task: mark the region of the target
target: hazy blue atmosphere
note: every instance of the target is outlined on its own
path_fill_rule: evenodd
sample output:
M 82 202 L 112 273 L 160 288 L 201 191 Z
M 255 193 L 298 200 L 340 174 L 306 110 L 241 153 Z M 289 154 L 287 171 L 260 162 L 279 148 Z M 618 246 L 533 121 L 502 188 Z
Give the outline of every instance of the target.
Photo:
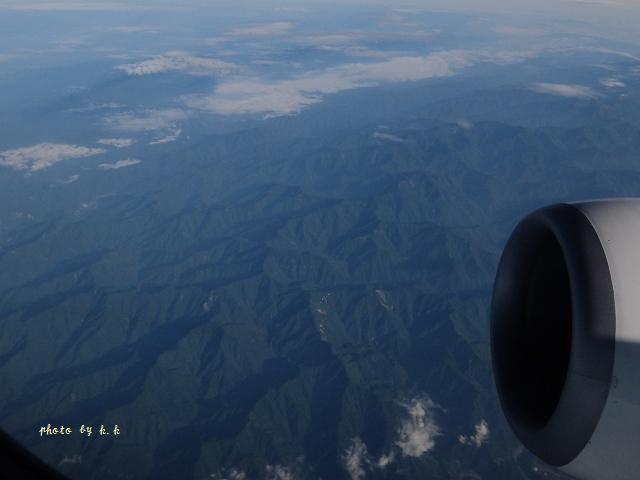
M 500 2 L 204 2 L 0 1 L 0 427 L 71 479 L 348 480 L 377 479 L 492 480 L 565 479 L 526 454 L 508 429 L 498 406 L 491 372 L 488 313 L 492 284 L 501 250 L 514 224 L 530 210 L 558 201 L 640 195 L 640 8 L 630 1 Z M 70 435 L 40 435 L 40 427 L 71 426 Z M 80 432 L 80 425 L 93 426 L 92 436 Z M 100 424 L 112 433 L 99 435 Z

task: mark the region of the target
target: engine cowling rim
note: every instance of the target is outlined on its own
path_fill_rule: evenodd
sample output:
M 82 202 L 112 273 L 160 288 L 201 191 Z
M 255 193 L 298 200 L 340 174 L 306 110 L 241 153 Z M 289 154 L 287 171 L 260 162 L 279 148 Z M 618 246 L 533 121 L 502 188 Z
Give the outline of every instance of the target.
M 569 204 L 557 204 L 533 212 L 517 225 L 508 241 L 499 264 L 491 305 L 491 341 L 493 366 L 498 396 L 507 420 L 515 434 L 526 447 L 544 461 L 555 466 L 563 466 L 575 459 L 587 444 L 596 428 L 607 400 L 612 377 L 615 354 L 615 301 L 610 271 L 601 241 L 588 219 L 577 206 Z M 507 346 L 519 321 L 523 322 L 524 297 L 528 294 L 528 275 L 532 256 L 543 237 L 555 239 L 565 264 L 570 288 L 571 328 L 568 363 L 556 403 L 546 417 L 542 415 L 538 422 L 527 419 L 526 404 L 518 404 L 514 380 L 518 375 L 512 371 L 519 366 L 505 357 L 514 348 Z

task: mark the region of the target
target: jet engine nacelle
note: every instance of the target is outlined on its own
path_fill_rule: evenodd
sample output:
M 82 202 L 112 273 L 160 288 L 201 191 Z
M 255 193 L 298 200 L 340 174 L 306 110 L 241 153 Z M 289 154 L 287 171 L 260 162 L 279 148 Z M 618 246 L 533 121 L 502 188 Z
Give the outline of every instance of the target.
M 491 311 L 491 334 L 493 367 L 499 398 L 508 422 L 520 441 L 540 459 L 577 478 L 588 480 L 631 480 L 640 478 L 640 199 L 616 199 L 554 205 L 534 212 L 518 224 L 508 241 L 500 262 L 495 282 Z

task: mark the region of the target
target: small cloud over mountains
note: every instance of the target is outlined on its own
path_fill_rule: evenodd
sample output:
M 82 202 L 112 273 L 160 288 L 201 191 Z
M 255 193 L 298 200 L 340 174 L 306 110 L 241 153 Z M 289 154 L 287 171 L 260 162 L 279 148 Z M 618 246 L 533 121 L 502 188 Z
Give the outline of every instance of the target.
M 257 476 L 249 476 L 244 470 L 237 468 L 233 468 L 208 475 L 209 480 L 248 480 L 252 479 L 269 480 L 302 480 L 303 477 L 296 473 L 297 469 L 294 464 L 294 467 L 284 466 L 279 464 L 273 465 L 270 464 L 265 466 L 263 473 Z
M 461 435 L 458 438 L 459 443 L 466 445 L 470 445 L 479 448 L 485 444 L 489 437 L 489 428 L 488 424 L 485 420 L 481 420 L 475 427 L 475 433 L 469 436 Z
M 293 26 L 291 22 L 280 21 L 280 22 L 263 23 L 245 27 L 236 28 L 228 32 L 228 36 L 241 37 L 255 37 L 274 36 L 283 35 L 289 33 Z
M 491 29 L 494 32 L 502 35 L 511 36 L 536 37 L 541 36 L 545 34 L 544 30 L 539 28 L 525 27 L 520 27 L 512 26 L 506 25 L 508 26 L 498 26 Z
M 103 170 L 114 170 L 129 167 L 141 163 L 141 160 L 135 159 L 124 159 L 126 160 L 121 160 L 114 163 L 104 163 L 97 166 Z
M 265 469 L 266 476 L 266 480 L 296 480 L 297 478 L 294 474 L 290 468 L 280 465 L 267 465 Z
M 107 150 L 100 148 L 91 148 L 82 146 L 66 144 L 41 143 L 33 146 L 4 151 L 0 152 L 0 166 L 2 166 L 16 170 L 27 170 L 33 172 L 41 171 L 57 163 L 65 160 L 92 156 L 104 153 Z
M 574 84 L 543 83 L 537 83 L 530 86 L 531 90 L 545 94 L 584 99 L 592 99 L 597 97 L 596 91 L 586 86 Z
M 82 464 L 82 456 L 79 454 L 74 454 L 70 456 L 64 456 L 58 465 L 60 466 L 69 465 L 69 464 L 73 465 L 77 465 Z
M 62 181 L 62 184 L 67 185 L 74 183 L 79 180 L 80 176 L 80 175 L 75 174 L 77 175 L 70 175 L 66 180 Z
M 366 473 L 365 469 L 370 463 L 366 446 L 359 437 L 355 437 L 352 441 L 351 445 L 345 450 L 342 460 L 343 460 L 343 464 L 349 475 L 352 480 L 359 480 L 365 477 Z
M 599 81 L 604 86 L 608 88 L 620 88 L 625 87 L 625 83 L 615 78 L 606 78 Z
M 212 480 L 249 480 L 246 474 L 242 469 L 233 468 L 226 473 L 211 474 L 208 478 Z
M 176 128 L 176 123 L 188 118 L 188 113 L 180 109 L 150 109 L 140 113 L 129 112 L 127 113 L 119 113 L 108 116 L 103 119 L 105 126 L 111 130 L 123 132 L 148 132 Z
M 112 146 L 118 148 L 123 148 L 131 146 L 134 142 L 133 139 L 125 138 L 104 138 L 106 139 L 101 139 L 96 142 L 103 145 Z
M 395 460 L 395 452 L 391 451 L 393 452 L 391 452 L 387 454 L 382 454 L 376 463 L 376 466 L 381 469 L 385 468 Z
M 395 135 L 387 133 L 381 132 L 374 132 L 372 136 L 375 139 L 400 143 L 404 143 L 404 139 Z
M 182 72 L 191 75 L 226 74 L 236 68 L 235 65 L 215 58 L 195 56 L 182 52 L 170 52 L 136 63 L 122 64 L 115 67 L 115 68 L 123 71 L 132 76 L 138 76 L 161 73 L 172 71 Z
M 360 437 L 354 437 L 342 456 L 343 465 L 352 480 L 359 480 L 365 478 L 368 471 L 375 469 L 384 469 L 397 460 L 400 453 L 403 457 L 417 458 L 431 451 L 435 446 L 437 437 L 442 435 L 441 430 L 434 417 L 434 411 L 439 407 L 428 397 L 423 395 L 406 402 L 399 403 L 405 410 L 406 416 L 400 422 L 397 432 L 397 438 L 392 449 L 382 455 L 376 460 L 372 459 L 365 444 Z
M 167 135 L 159 139 L 149 142 L 150 145 L 153 145 L 169 143 L 175 141 L 179 138 L 182 133 L 182 129 L 177 129 L 172 133 Z
M 417 397 L 404 405 L 407 411 L 408 418 L 403 421 L 398 432 L 399 438 L 396 444 L 401 450 L 403 456 L 418 457 L 428 452 L 434 448 L 436 438 L 441 435 L 441 431 L 434 419 L 433 412 L 436 407 L 435 403 L 428 397 Z
M 158 29 L 152 27 L 135 25 L 123 25 L 121 26 L 111 27 L 106 30 L 122 33 L 159 33 Z
M 29 12 L 118 12 L 135 11 L 172 10 L 177 8 L 170 6 L 137 4 L 133 2 L 109 1 L 41 1 L 21 2 L 3 2 L 0 6 L 0 10 L 9 10 Z
M 211 37 L 206 39 L 205 43 L 209 45 L 217 45 L 226 42 L 247 39 L 270 37 L 277 37 L 289 34 L 295 25 L 291 22 L 285 21 L 278 21 L 274 22 L 260 23 L 257 24 L 234 28 L 219 36 Z

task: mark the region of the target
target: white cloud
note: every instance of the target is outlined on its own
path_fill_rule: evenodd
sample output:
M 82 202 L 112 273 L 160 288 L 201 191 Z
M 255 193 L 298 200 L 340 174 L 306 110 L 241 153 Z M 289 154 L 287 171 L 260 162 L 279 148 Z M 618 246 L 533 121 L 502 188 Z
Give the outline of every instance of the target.
M 180 109 L 151 109 L 139 114 L 131 113 L 121 113 L 110 115 L 103 120 L 104 124 L 109 128 L 116 131 L 135 132 L 154 131 L 168 129 L 175 129 L 177 122 L 184 120 L 188 117 L 188 113 Z
M 124 160 L 120 160 L 114 163 L 108 164 L 110 163 L 101 163 L 98 167 L 104 170 L 114 170 L 129 167 L 141 163 L 141 160 L 135 159 L 126 159 Z
M 490 29 L 496 33 L 504 35 L 513 36 L 535 37 L 545 35 L 545 30 L 538 28 L 526 27 L 504 26 L 498 26 Z
M 539 93 L 554 95 L 558 96 L 585 99 L 591 99 L 597 96 L 595 92 L 590 88 L 582 85 L 570 84 L 544 83 L 537 83 L 531 86 L 531 89 Z
M 68 464 L 76 465 L 77 464 L 82 464 L 82 456 L 78 454 L 74 454 L 70 456 L 64 456 L 62 460 L 60 461 L 58 465 L 61 466 Z
M 0 53 L 0 63 L 2 62 L 6 62 L 14 59 L 18 57 L 18 55 L 14 54 Z
M 608 7 L 637 7 L 638 5 L 637 0 L 569 0 L 573 3 L 586 6 L 597 5 L 602 5 Z
M 183 52 L 175 51 L 177 52 L 169 52 L 138 63 L 122 64 L 114 68 L 125 71 L 129 75 L 137 76 L 161 73 L 171 71 L 178 71 L 193 75 L 220 74 L 226 74 L 233 70 L 237 66 L 214 58 L 193 56 Z
M 521 50 L 487 50 L 476 52 L 475 57 L 478 62 L 486 62 L 504 65 L 523 62 L 540 54 L 540 50 L 530 49 L 523 49 Z
M 369 44 L 374 43 L 385 43 L 374 40 L 375 37 L 371 37 L 359 32 L 337 32 L 333 33 L 310 33 L 291 36 L 288 40 L 291 44 L 302 47 L 313 48 L 330 52 L 336 52 L 347 56 L 367 58 L 388 58 L 403 55 L 402 52 L 387 50 L 380 50 L 372 49 L 362 45 L 358 45 L 357 42 L 365 41 Z
M 281 81 L 274 84 L 268 84 L 257 81 L 244 81 L 223 84 L 217 87 L 213 95 L 185 97 L 187 105 L 193 108 L 210 111 L 216 113 L 229 115 L 238 114 L 267 114 L 267 116 L 273 116 L 297 113 L 305 107 L 319 102 L 322 98 L 318 94 L 303 90 L 304 85 L 301 86 L 295 81 Z
M 628 58 L 636 61 L 640 61 L 640 57 L 639 57 L 628 52 L 603 47 L 587 46 L 581 47 L 575 47 L 564 49 L 566 51 L 577 51 L 596 52 L 603 53 L 616 56 L 620 56 L 624 58 Z
M 473 124 L 467 120 L 465 119 L 459 119 L 456 123 L 459 127 L 465 129 L 469 129 L 473 127 Z
M 270 23 L 266 23 L 234 29 L 228 32 L 228 35 L 236 37 L 254 37 L 275 36 L 287 34 L 293 27 L 292 22 L 272 22 Z
M 166 5 L 144 5 L 122 2 L 94 1 L 90 2 L 58 1 L 59 2 L 46 0 L 38 2 L 6 2 L 0 3 L 0 10 L 8 10 L 34 12 L 43 11 L 78 11 L 82 12 L 121 11 L 139 11 L 162 10 L 174 10 L 183 8 Z
M 432 400 L 427 397 L 417 397 L 408 403 L 402 404 L 407 409 L 408 419 L 403 421 L 398 431 L 399 439 L 395 442 L 402 452 L 403 456 L 418 457 L 428 452 L 434 448 L 436 438 L 442 434 L 433 417 L 433 411 L 436 407 Z
M 369 462 L 367 450 L 366 446 L 359 437 L 354 437 L 351 444 L 345 451 L 342 458 L 344 466 L 352 480 L 358 480 L 364 478 L 366 474 L 365 467 Z
M 16 212 L 15 213 L 15 217 L 19 219 L 23 219 L 32 220 L 34 219 L 34 217 L 31 213 L 21 212 L 23 211 L 18 211 Z
M 62 183 L 65 184 L 70 184 L 75 182 L 79 180 L 80 176 L 81 175 L 71 175 Z
M 393 55 L 398 55 L 398 52 L 394 52 L 382 50 L 375 50 L 360 46 L 344 46 L 322 45 L 317 48 L 324 51 L 337 52 L 351 57 L 374 58 L 388 58 Z
M 391 451 L 390 453 L 386 454 L 382 454 L 376 463 L 376 466 L 381 469 L 385 468 L 395 460 L 395 452 Z
M 607 78 L 599 80 L 601 81 L 599 82 L 604 86 L 608 88 L 620 88 L 625 87 L 625 83 L 615 78 Z
M 29 170 L 33 172 L 39 171 L 47 168 L 61 161 L 69 159 L 87 157 L 104 153 L 106 150 L 99 148 L 92 148 L 75 145 L 63 144 L 42 143 L 33 146 L 0 152 L 0 166 L 11 168 L 15 170 Z
M 461 435 L 458 437 L 458 441 L 462 444 L 467 445 L 473 445 L 479 448 L 486 443 L 489 437 L 489 428 L 488 424 L 485 420 L 481 420 L 475 427 L 475 433 L 469 436 Z
M 116 109 L 123 108 L 125 105 L 114 102 L 109 102 L 107 103 L 97 104 L 91 103 L 86 106 L 78 108 L 73 108 L 66 110 L 66 112 L 75 113 L 81 113 L 97 111 L 102 110 L 111 110 Z
M 347 44 L 361 39 L 365 36 L 361 33 L 351 32 L 347 32 L 343 33 L 313 34 L 297 37 L 295 40 L 299 43 L 307 45 L 338 45 Z
M 91 45 L 88 41 L 78 38 L 69 38 L 56 42 L 54 46 L 54 51 L 63 52 L 73 52 L 78 49 L 90 47 Z
M 127 25 L 121 25 L 123 26 L 110 27 L 106 30 L 122 33 L 159 33 L 159 30 L 155 28 L 145 26 Z
M 276 22 L 264 23 L 243 27 L 233 29 L 220 36 L 212 37 L 205 39 L 204 43 L 211 46 L 219 45 L 226 42 L 242 39 L 251 39 L 265 37 L 276 37 L 285 35 L 290 33 L 294 26 L 291 22 L 280 21 Z
M 392 134 L 380 132 L 373 132 L 375 133 L 371 136 L 374 138 L 380 140 L 395 142 L 400 143 L 404 143 L 405 140 L 400 137 L 397 136 Z M 377 295 L 380 296 L 380 294 Z
M 433 449 L 435 445 L 435 439 L 442 434 L 440 428 L 435 422 L 433 411 L 439 407 L 427 396 L 418 396 L 407 402 L 398 403 L 406 410 L 407 418 L 402 420 L 397 432 L 398 438 L 391 450 L 383 454 L 376 460 L 370 457 L 366 444 L 358 437 L 354 437 L 342 456 L 342 462 L 352 480 L 359 480 L 364 478 L 368 471 L 375 469 L 384 469 L 397 460 L 398 452 L 407 457 L 419 457 Z M 476 434 L 473 438 L 482 444 L 488 437 L 488 425 L 484 422 L 476 428 Z
M 264 472 L 264 476 L 259 476 L 265 480 L 295 480 L 299 478 L 299 476 L 295 474 L 293 469 L 287 466 L 279 465 L 266 465 Z M 229 470 L 224 469 L 215 473 L 210 474 L 207 478 L 214 480 L 248 480 L 249 478 L 247 474 L 242 470 L 237 468 L 232 468 Z M 254 479 L 259 477 L 250 477 Z
M 218 473 L 210 474 L 208 478 L 212 480 L 247 480 L 247 476 L 245 472 L 236 468 L 232 468 L 228 473 Z
M 152 145 L 168 143 L 175 141 L 179 138 L 182 132 L 182 129 L 176 129 L 174 132 L 164 137 L 154 141 L 149 142 L 150 145 Z
M 225 115 L 250 114 L 262 114 L 267 118 L 276 116 L 296 114 L 306 107 L 318 103 L 327 95 L 357 88 L 370 87 L 391 83 L 417 81 L 454 75 L 462 68 L 483 62 L 503 64 L 522 62 L 538 54 L 532 50 L 512 51 L 483 49 L 478 51 L 455 50 L 435 52 L 425 56 L 395 55 L 380 61 L 364 63 L 349 63 L 321 70 L 310 71 L 280 80 L 270 81 L 259 79 L 237 79 L 225 81 L 217 86 L 212 94 L 184 96 L 185 103 L 192 108 Z
M 266 473 L 266 480 L 295 480 L 296 478 L 290 469 L 286 467 L 279 465 L 271 466 L 273 465 L 267 465 L 265 469 Z
M 257 60 L 251 60 L 251 64 L 255 65 L 276 66 L 296 67 L 300 67 L 300 64 L 297 62 L 284 61 L 272 60 L 259 59 Z
M 380 62 L 347 64 L 320 71 L 314 71 L 299 75 L 292 78 L 269 83 L 258 80 L 248 80 L 223 83 L 217 87 L 212 95 L 187 97 L 187 104 L 193 108 L 211 111 L 220 114 L 264 114 L 272 116 L 295 114 L 305 107 L 320 102 L 323 95 L 330 94 L 352 89 L 389 83 L 421 80 L 452 75 L 456 69 L 470 64 L 470 57 L 463 51 L 436 52 L 426 56 L 399 56 Z
M 134 142 L 134 140 L 129 138 L 106 138 L 104 139 L 100 139 L 97 143 L 104 145 L 112 146 L 118 148 L 123 148 L 131 146 Z

